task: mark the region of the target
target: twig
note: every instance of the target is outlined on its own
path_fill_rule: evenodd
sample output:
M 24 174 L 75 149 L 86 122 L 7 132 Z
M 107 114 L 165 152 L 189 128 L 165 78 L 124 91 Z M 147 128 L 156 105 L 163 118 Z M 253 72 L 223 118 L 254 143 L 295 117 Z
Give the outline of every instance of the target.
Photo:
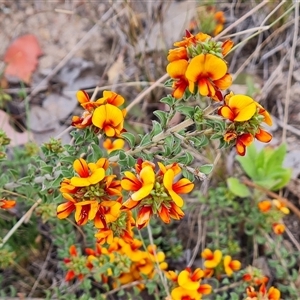
M 156 268 L 158 272 L 159 276 L 164 287 L 165 291 L 167 295 L 167 298 L 170 298 L 171 297 L 170 294 L 165 277 L 163 275 L 162 271 L 159 266 L 159 263 L 157 258 L 157 254 L 155 249 L 153 246 L 153 253 L 155 258 Z M 150 225 L 147 225 L 148 234 L 149 240 L 151 245 L 155 245 L 153 238 L 153 237 Z
M 140 281 L 134 281 L 127 284 L 122 285 L 119 287 L 112 290 L 108 292 L 103 294 L 102 296 L 106 296 L 111 295 L 120 291 L 121 290 L 133 287 L 140 284 L 145 284 L 145 283 L 150 281 L 151 280 L 147 281 L 144 280 Z
M 126 111 L 130 111 L 131 108 L 137 104 L 149 93 L 155 88 L 160 85 L 161 82 L 165 81 L 168 77 L 169 75 L 167 74 L 165 74 L 161 77 L 154 83 L 149 87 L 146 89 L 141 93 L 126 107 Z
M 11 229 L 6 235 L 3 239 L 1 245 L 0 243 L 0 247 L 1 249 L 4 245 L 15 232 L 24 222 L 28 222 L 28 221 L 32 214 L 34 210 L 42 201 L 41 199 L 38 199 L 32 206 L 22 217 Z
M 193 264 L 198 253 L 199 253 L 199 249 L 201 244 L 202 238 L 201 240 L 202 232 L 201 215 L 201 213 L 199 213 L 198 216 L 197 225 L 198 223 L 198 233 L 196 246 L 195 246 L 193 254 L 187 266 L 187 267 L 191 267 Z M 202 206 L 201 205 L 200 210 L 202 210 Z
M 46 258 L 42 266 L 41 271 L 38 276 L 36 280 L 33 285 L 29 294 L 28 297 L 31 297 L 35 291 L 41 279 L 44 274 L 48 263 L 51 256 L 52 248 L 53 250 L 53 245 L 51 244 L 48 251 Z
M 295 64 L 295 53 L 297 42 L 298 37 L 299 15 L 299 1 L 295 1 L 295 16 L 293 40 L 290 56 L 290 60 L 288 76 L 287 80 L 286 95 L 285 107 L 284 116 L 284 124 L 288 123 L 289 108 L 291 92 L 292 79 L 292 75 Z M 282 138 L 282 142 L 286 142 L 286 127 L 283 127 Z
M 249 17 L 253 15 L 253 13 L 260 9 L 269 2 L 269 0 L 265 0 L 260 3 L 260 4 L 256 6 L 247 13 L 240 18 L 232 24 L 225 29 L 214 38 L 218 39 L 221 37 L 222 37 L 229 32 L 239 24 Z
M 246 178 L 242 178 L 242 183 L 246 184 L 247 186 L 252 187 L 265 193 L 271 197 L 278 200 L 282 202 L 297 215 L 300 220 L 300 210 L 292 203 L 286 198 L 282 197 L 275 193 L 251 181 Z
M 57 73 L 73 56 L 77 50 L 81 48 L 84 44 L 85 45 L 88 40 L 92 35 L 95 32 L 99 29 L 99 25 L 104 22 L 108 21 L 113 10 L 112 6 L 101 18 L 84 36 L 71 50 L 56 66 L 32 91 L 31 92 L 24 100 L 23 103 L 26 103 L 30 98 L 32 96 L 39 92 L 41 86 L 43 86 L 47 84 L 49 79 Z

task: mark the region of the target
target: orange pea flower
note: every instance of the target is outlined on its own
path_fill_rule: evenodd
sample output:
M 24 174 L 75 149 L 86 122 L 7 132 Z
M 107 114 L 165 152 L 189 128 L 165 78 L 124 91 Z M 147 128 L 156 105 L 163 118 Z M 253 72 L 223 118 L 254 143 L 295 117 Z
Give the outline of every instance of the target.
M 105 104 L 96 108 L 94 112 L 93 111 L 92 121 L 93 125 L 94 125 L 98 128 L 99 128 L 104 132 L 106 136 L 111 137 L 118 137 L 124 131 L 123 128 L 124 118 L 126 114 L 126 112 L 124 109 L 123 111 L 117 107 L 111 104 Z
M 169 55 L 168 53 L 167 59 L 170 63 L 171 62 L 179 60 L 188 60 L 188 58 L 187 51 L 185 47 L 178 47 L 180 48 L 170 49 L 169 51 Z
M 279 200 L 275 199 L 273 201 L 272 199 L 272 204 L 280 211 L 285 214 L 289 214 L 290 211 L 289 210 L 283 202 Z
M 155 180 L 155 175 L 152 167 L 150 166 L 145 166 L 141 171 L 138 177 L 136 177 L 133 173 L 128 171 L 124 172 L 125 177 L 121 180 L 121 185 L 124 190 L 135 192 L 131 195 L 131 200 L 138 201 L 148 196 L 152 190 L 154 186 Z
M 266 289 L 265 284 L 262 284 L 257 292 L 252 286 L 251 286 L 246 289 L 247 296 L 246 300 L 255 300 L 259 299 L 272 300 L 280 300 L 280 298 L 281 294 L 279 290 L 272 286 L 269 289 L 269 290 Z
M 147 161 L 144 162 L 140 160 L 136 165 L 136 175 L 133 173 L 128 171 L 124 172 L 124 177 L 121 181 L 121 185 L 123 189 L 132 192 L 129 199 L 123 203 L 123 208 L 130 210 L 136 207 L 139 209 L 137 216 L 136 226 L 140 229 L 147 225 L 152 215 L 159 215 L 162 220 L 166 223 L 169 223 L 171 218 L 179 220 L 185 215 L 180 208 L 183 204 L 183 200 L 179 194 L 189 193 L 193 189 L 194 184 L 184 177 L 175 183 L 175 176 L 181 172 L 181 168 L 175 163 L 168 166 L 158 163 L 160 171 L 154 172 L 155 165 Z
M 90 200 L 88 201 L 83 201 L 75 203 L 75 220 L 78 225 L 85 225 L 88 221 L 89 220 L 94 220 L 95 217 L 98 210 L 98 202 L 96 201 Z
M 186 31 L 186 36 L 182 38 L 184 39 L 181 41 L 176 42 L 175 41 L 174 46 L 179 47 L 187 47 L 198 44 L 196 43 L 198 42 L 203 42 L 210 38 L 211 38 L 211 36 L 207 34 L 200 32 L 199 33 L 195 35 L 191 34 L 187 29 Z
M 241 263 L 237 260 L 232 260 L 231 256 L 227 255 L 224 258 L 224 269 L 227 276 L 232 276 L 233 272 L 236 271 L 240 270 L 241 267 Z
M 113 141 L 110 141 L 112 140 L 108 138 L 103 142 L 103 146 L 107 151 L 109 153 L 115 150 L 122 149 L 123 149 L 125 142 L 123 139 L 117 139 Z
M 204 271 L 199 268 L 197 268 L 193 273 L 190 268 L 186 268 L 186 269 L 182 271 L 179 273 L 177 281 L 178 281 L 178 285 L 183 288 L 188 290 L 192 290 L 196 291 L 200 286 L 200 281 L 204 276 Z
M 141 229 L 148 225 L 153 214 L 152 208 L 149 206 L 143 206 L 139 211 L 137 217 L 136 224 L 138 229 Z
M 227 97 L 229 96 L 225 97 L 225 102 L 227 104 L 223 106 L 219 109 L 218 113 L 224 117 L 224 118 L 228 119 L 233 122 L 234 121 L 241 122 L 250 120 L 254 115 L 256 113 L 257 107 L 255 102 L 251 97 L 243 95 L 234 95 L 230 94 L 233 96 Z
M 87 93 L 81 90 L 77 92 L 76 96 L 78 101 L 85 110 L 81 117 L 75 115 L 72 119 L 72 125 L 80 129 L 88 127 L 94 125 L 98 129 L 102 130 L 104 134 L 110 137 L 116 137 L 120 135 L 120 133 L 124 131 L 123 127 L 124 119 L 126 114 L 126 110 L 122 110 L 118 107 L 124 103 L 124 98 L 121 96 L 111 91 L 103 91 L 103 97 L 95 101 L 91 101 Z
M 0 208 L 3 209 L 9 209 L 13 208 L 16 204 L 16 202 L 17 201 L 13 200 L 0 199 Z
M 183 288 L 179 286 L 179 287 L 174 288 L 171 292 L 171 294 L 172 300 L 200 300 L 202 297 L 202 295 L 196 291 L 194 290 L 188 290 Z
M 254 138 L 252 134 L 248 133 L 244 133 L 240 135 L 239 135 L 236 140 L 236 150 L 239 155 L 244 156 L 246 152 L 246 147 L 251 145 L 254 140 Z
M 222 259 L 222 252 L 219 250 L 215 250 L 213 253 L 210 249 L 206 248 L 201 254 L 202 258 L 206 259 L 205 260 L 204 263 L 204 267 L 208 269 L 213 269 L 217 267 L 220 263 Z
M 70 182 L 73 186 L 77 187 L 81 187 L 88 186 L 92 184 L 95 184 L 102 180 L 105 176 L 105 171 L 103 168 L 99 168 L 95 163 L 91 163 L 87 164 L 87 162 L 82 158 L 78 159 L 76 159 L 73 164 L 73 167 L 79 176 L 80 177 L 73 177 Z
M 217 11 L 216 13 L 215 11 L 214 18 L 216 22 L 216 27 L 215 27 L 213 35 L 215 36 L 223 30 L 223 24 L 224 24 L 226 20 L 224 14 L 224 12 L 222 11 Z
M 273 230 L 275 234 L 280 235 L 284 233 L 285 231 L 285 225 L 281 223 L 274 223 L 272 226 Z
M 199 93 L 203 96 L 207 96 L 211 97 L 215 100 L 222 100 L 222 96 L 220 90 L 226 89 L 230 86 L 232 82 L 232 78 L 227 72 L 227 66 L 223 59 L 211 54 L 201 54 L 196 56 L 191 59 L 187 68 L 185 75 L 189 82 L 189 91 L 194 94 L 195 86 L 197 84 Z
M 163 179 L 163 183 L 168 193 L 171 197 L 174 202 L 178 207 L 182 207 L 184 202 L 183 203 L 183 199 L 178 195 L 181 194 L 186 194 L 192 191 L 195 185 L 186 178 L 182 178 L 177 182 L 173 184 L 174 178 L 175 178 L 175 174 L 173 170 L 169 168 L 164 175 Z
M 170 62 L 167 66 L 166 70 L 170 77 L 176 80 L 173 83 L 173 91 L 172 96 L 177 99 L 180 99 L 183 95 L 186 89 L 189 85 L 189 84 L 188 80 L 185 75 L 188 65 L 188 61 L 184 59 L 178 59 L 180 60 L 175 60 Z
M 270 200 L 266 200 L 262 201 L 258 203 L 258 207 L 261 212 L 266 212 L 270 210 L 272 208 L 272 204 Z

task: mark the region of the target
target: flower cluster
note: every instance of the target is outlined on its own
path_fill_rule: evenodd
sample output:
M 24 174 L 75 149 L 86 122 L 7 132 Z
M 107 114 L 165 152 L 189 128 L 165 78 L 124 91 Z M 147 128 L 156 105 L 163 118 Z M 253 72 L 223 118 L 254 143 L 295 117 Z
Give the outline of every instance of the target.
M 194 185 L 190 180 L 183 178 L 175 182 L 176 178 L 175 177 L 181 172 L 181 168 L 176 163 L 166 166 L 159 162 L 158 161 L 159 170 L 155 174 L 155 164 L 148 161 L 139 160 L 135 167 L 135 172 L 126 171 L 124 174 L 125 175 L 121 181 L 121 185 L 123 189 L 131 192 L 130 197 L 123 203 L 123 207 L 130 210 L 136 207 L 139 209 L 137 215 L 136 226 L 140 229 L 146 226 L 149 222 L 152 215 L 158 215 L 165 223 L 169 223 L 171 218 L 178 220 L 182 218 L 184 214 L 181 208 L 183 205 L 183 200 L 179 194 L 185 194 L 191 192 L 194 186 Z
M 114 234 L 118 235 L 131 240 L 132 235 L 131 228 L 134 222 L 130 211 L 121 211 L 122 194 L 120 181 L 116 179 L 116 175 L 109 175 L 107 171 L 109 166 L 108 160 L 104 158 L 99 159 L 96 163 L 88 163 L 82 158 L 74 160 L 73 167 L 78 175 L 71 178 L 65 178 L 61 184 L 60 191 L 67 202 L 59 205 L 57 208 L 57 218 L 62 219 L 67 217 L 75 210 L 75 220 L 78 225 L 84 225 L 89 221 L 93 221 L 95 226 L 99 230 L 96 236 L 101 243 L 112 241 Z
M 198 268 L 193 271 L 189 268 L 185 269 L 178 274 L 173 271 L 169 271 L 165 273 L 167 278 L 173 283 L 173 288 L 171 294 L 172 300 L 182 300 L 187 299 L 194 300 L 198 300 L 202 298 L 202 295 L 206 295 L 211 293 L 212 287 L 208 284 L 202 284 L 201 282 L 205 277 L 205 273 L 202 269 Z
M 261 123 L 265 123 L 270 126 L 272 125 L 272 120 L 268 112 L 258 103 L 248 96 L 242 95 L 235 95 L 231 91 L 224 99 L 224 104 L 218 109 L 218 114 L 231 122 L 224 133 L 224 141 L 228 143 L 235 144 L 237 153 L 242 156 L 246 154 L 246 146 L 249 146 L 253 142 L 255 138 L 260 141 L 266 143 L 272 139 L 272 135 L 261 128 Z
M 266 300 L 279 300 L 280 298 L 280 291 L 272 286 L 267 290 L 266 287 L 267 282 L 268 284 L 268 277 L 264 276 L 262 273 L 262 271 L 258 269 L 251 266 L 247 267 L 246 272 L 243 276 L 243 280 L 249 283 L 249 285 L 246 289 L 247 298 L 244 300 L 259 300 L 257 299 Z
M 166 270 L 168 266 L 165 260 L 165 254 L 161 251 L 158 252 L 155 245 L 149 245 L 146 251 L 141 250 L 143 243 L 137 239 L 133 239 L 129 244 L 123 239 L 115 237 L 108 248 L 102 246 L 98 243 L 96 244 L 95 249 L 89 248 L 85 249 L 85 255 L 79 255 L 74 244 L 69 248 L 70 257 L 63 260 L 68 271 L 64 280 L 69 281 L 76 277 L 80 280 L 87 276 L 91 276 L 105 283 L 111 283 L 112 287 L 116 287 L 120 284 L 127 284 L 136 281 L 142 281 L 138 286 L 142 290 L 145 286 L 142 282 L 145 278 L 152 279 L 156 274 L 155 264 L 158 263 L 160 270 Z
M 261 212 L 266 216 L 266 223 L 271 225 L 274 232 L 274 233 L 279 235 L 283 233 L 285 230 L 285 225 L 280 221 L 285 215 L 289 214 L 289 210 L 284 204 L 284 203 L 276 199 L 272 199 L 274 200 L 264 200 L 258 203 L 258 207 Z
M 226 89 L 232 84 L 232 79 L 228 72 L 227 65 L 223 58 L 229 51 L 232 48 L 233 44 L 230 40 L 223 42 L 217 42 L 213 40 L 211 36 L 200 32 L 196 36 L 187 31 L 183 40 L 173 44 L 177 48 L 169 50 L 167 72 L 174 81 L 173 86 L 174 90 L 172 95 L 178 99 L 182 98 L 187 88 L 189 89 L 190 93 L 194 94 L 198 91 L 200 95 L 210 97 L 219 102 L 223 97 L 220 91 Z
M 84 109 L 84 111 L 81 117 L 77 116 L 73 116 L 72 121 L 72 125 L 80 129 L 91 127 L 97 132 L 104 134 L 108 137 L 118 137 L 124 130 L 123 128 L 124 118 L 126 114 L 126 110 L 124 109 L 122 110 L 119 108 L 125 101 L 123 97 L 111 91 L 103 91 L 103 97 L 93 102 L 91 100 L 86 92 L 81 90 L 77 92 L 77 97 L 78 101 Z
M 201 254 L 201 255 L 204 260 L 205 273 L 210 275 L 211 276 L 214 274 L 217 278 L 221 276 L 220 275 L 225 273 L 228 276 L 232 276 L 233 272 L 236 271 L 240 270 L 241 266 L 241 263 L 237 260 L 232 260 L 232 257 L 228 255 L 223 256 L 222 252 L 218 249 L 213 252 L 211 249 L 206 248 Z
M 258 290 L 252 287 L 249 287 L 246 289 L 247 297 L 245 300 L 280 300 L 280 296 L 281 294 L 279 290 L 272 286 L 268 289 L 266 288 L 265 284 L 262 284 L 259 288 Z

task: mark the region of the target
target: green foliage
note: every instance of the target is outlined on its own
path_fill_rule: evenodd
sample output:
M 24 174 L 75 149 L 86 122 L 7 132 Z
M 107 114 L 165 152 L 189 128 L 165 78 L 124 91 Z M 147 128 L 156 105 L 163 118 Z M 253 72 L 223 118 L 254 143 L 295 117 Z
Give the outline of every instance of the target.
M 291 169 L 283 167 L 283 163 L 286 153 L 286 146 L 287 145 L 283 144 L 276 149 L 266 147 L 259 152 L 256 149 L 254 145 L 248 146 L 247 153 L 244 157 L 240 156 L 237 159 L 245 172 L 255 183 L 268 189 L 276 191 L 287 185 L 291 177 Z

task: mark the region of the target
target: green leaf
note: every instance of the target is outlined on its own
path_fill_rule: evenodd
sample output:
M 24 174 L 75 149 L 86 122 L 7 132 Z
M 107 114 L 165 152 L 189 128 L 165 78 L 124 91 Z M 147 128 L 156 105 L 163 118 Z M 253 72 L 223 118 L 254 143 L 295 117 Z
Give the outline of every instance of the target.
M 247 152 L 245 156 L 237 156 L 236 158 L 239 163 L 240 163 L 242 168 L 249 177 L 254 180 L 257 176 L 257 172 L 255 163 L 257 155 L 256 149 L 254 145 L 253 144 L 248 147 L 247 148 Z
M 242 198 L 250 196 L 250 192 L 246 185 L 243 184 L 236 178 L 231 177 L 227 179 L 227 184 L 229 189 L 233 194 Z
M 119 156 L 120 160 L 126 160 L 126 155 L 124 151 L 125 150 L 119 150 Z
M 176 101 L 177 100 L 170 95 L 168 95 L 168 96 L 161 99 L 160 102 L 163 103 L 164 103 L 170 106 L 170 107 L 174 105 Z
M 157 116 L 160 122 L 162 128 L 165 128 L 166 127 L 166 123 L 168 118 L 169 113 L 164 111 L 158 110 L 157 110 L 152 113 L 156 116 Z
M 92 143 L 91 146 L 92 151 L 93 155 L 93 161 L 97 161 L 99 159 L 103 156 L 103 153 L 101 149 L 98 144 L 96 144 Z
M 156 121 L 152 121 L 152 125 L 153 127 L 152 131 L 151 131 L 149 136 L 152 137 L 157 135 L 163 131 L 161 124 Z
M 130 166 L 130 168 L 135 166 L 136 162 L 136 158 L 135 160 L 134 157 L 128 154 L 127 155 L 127 163 L 129 168 Z
M 194 114 L 195 111 L 193 107 L 186 106 L 182 105 L 178 105 L 175 109 L 177 111 L 190 118 L 193 118 Z
M 206 175 L 210 173 L 211 172 L 213 168 L 213 164 L 205 164 L 203 165 L 198 168 L 200 172 L 206 174 Z
M 292 175 L 292 169 L 287 169 L 289 168 L 281 170 L 283 171 L 280 177 L 280 181 L 271 188 L 272 190 L 276 191 L 286 186 L 290 180 Z
M 264 150 L 266 153 L 266 158 L 267 156 L 266 163 L 266 171 L 268 174 L 275 168 L 282 165 L 286 155 L 286 144 L 281 144 L 276 150 L 270 149 L 264 149 Z
M 183 177 L 184 177 L 188 179 L 192 182 L 196 179 L 195 178 L 194 174 L 190 172 L 185 169 L 183 169 L 182 172 Z
M 194 158 L 189 152 L 184 152 L 183 155 L 182 155 L 178 157 L 176 157 L 176 161 L 185 165 L 187 165 L 191 164 Z
M 143 146 L 147 145 L 151 143 L 151 138 L 150 134 L 146 134 L 142 139 L 139 146 Z
M 136 138 L 135 135 L 129 132 L 125 132 L 121 134 L 121 137 L 125 139 L 128 143 L 130 148 L 134 148 L 136 142 Z

